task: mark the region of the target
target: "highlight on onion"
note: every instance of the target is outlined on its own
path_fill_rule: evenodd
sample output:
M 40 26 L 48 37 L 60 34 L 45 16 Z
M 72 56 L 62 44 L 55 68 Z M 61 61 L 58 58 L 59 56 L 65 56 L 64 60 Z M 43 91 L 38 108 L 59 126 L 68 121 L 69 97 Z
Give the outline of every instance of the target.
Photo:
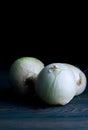
M 50 64 L 46 66 L 42 70 L 38 76 L 37 81 L 36 79 L 35 90 L 36 92 L 39 97 L 44 101 L 49 104 L 58 105 L 56 104 L 64 105 L 70 102 L 76 94 L 77 92 L 76 85 L 77 87 L 75 80 L 75 74 L 74 76 L 72 69 L 71 71 L 70 67 L 62 63 L 53 63 L 51 64 Z
M 32 57 L 23 57 L 21 58 L 20 58 L 15 61 L 14 62 L 11 66 L 10 71 L 10 80 L 16 91 L 17 91 L 23 94 L 27 93 L 29 91 L 31 94 L 34 89 L 35 82 L 37 78 L 37 77 L 40 72 L 44 67 L 44 65 L 39 59 Z
M 69 68 L 70 66 L 70 68 L 73 72 L 75 76 L 76 85 L 76 89 L 77 89 L 76 95 L 81 95 L 79 94 L 83 93 L 86 88 L 87 83 L 87 79 L 86 76 L 82 70 L 79 70 L 81 69 L 77 67 L 70 64 L 66 64 Z

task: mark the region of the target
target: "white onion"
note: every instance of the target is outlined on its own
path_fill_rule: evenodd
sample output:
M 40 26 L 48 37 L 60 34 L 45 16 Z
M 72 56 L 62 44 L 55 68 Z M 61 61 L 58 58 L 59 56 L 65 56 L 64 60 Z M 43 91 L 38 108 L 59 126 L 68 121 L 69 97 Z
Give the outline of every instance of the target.
M 58 104 L 64 105 L 70 102 L 76 94 L 76 86 L 75 77 L 72 70 L 66 65 L 61 63 L 53 63 L 48 65 L 43 69 L 42 70 L 38 76 L 37 81 L 36 79 L 35 89 L 37 94 L 41 99 L 47 103 L 55 105 Z
M 86 88 L 87 80 L 85 75 L 83 71 L 79 70 L 81 69 L 77 67 L 70 64 L 65 64 L 69 67 L 70 67 L 73 72 L 75 76 L 76 84 L 76 88 L 77 90 L 76 95 L 81 95 L 79 94 L 83 93 Z
M 29 89 L 29 91 L 32 90 L 32 86 L 34 86 L 35 82 L 36 79 L 41 70 L 44 68 L 44 64 L 39 60 L 37 58 L 31 57 L 24 57 L 17 59 L 12 65 L 10 69 L 10 78 L 11 82 L 16 90 L 22 93 L 26 93 Z

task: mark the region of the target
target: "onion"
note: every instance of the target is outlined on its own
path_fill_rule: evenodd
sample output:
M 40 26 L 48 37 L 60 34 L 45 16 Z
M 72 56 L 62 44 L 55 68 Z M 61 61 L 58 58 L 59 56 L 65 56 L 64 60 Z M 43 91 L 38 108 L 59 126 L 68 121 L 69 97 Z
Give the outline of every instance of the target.
M 34 88 L 33 88 L 35 84 L 36 79 L 41 70 L 44 68 L 44 64 L 39 60 L 37 58 L 31 57 L 23 57 L 18 59 L 12 64 L 12 65 L 10 69 L 10 79 L 12 84 L 16 90 L 17 91 L 23 93 L 21 94 L 28 92 L 28 91 L 32 92 Z
M 87 80 L 85 75 L 80 69 L 80 68 L 74 66 L 69 64 L 65 64 L 69 67 L 70 67 L 70 68 L 73 72 L 75 76 L 76 84 L 76 88 L 77 90 L 76 95 L 81 95 L 79 94 L 83 93 L 86 88 Z
M 35 90 L 37 94 L 41 99 L 47 103 L 55 105 L 57 104 L 64 105 L 70 102 L 76 94 L 76 88 L 75 75 L 74 75 L 72 70 L 66 65 L 61 63 L 53 63 L 48 65 L 44 68 L 43 68 L 39 74 L 35 84 Z

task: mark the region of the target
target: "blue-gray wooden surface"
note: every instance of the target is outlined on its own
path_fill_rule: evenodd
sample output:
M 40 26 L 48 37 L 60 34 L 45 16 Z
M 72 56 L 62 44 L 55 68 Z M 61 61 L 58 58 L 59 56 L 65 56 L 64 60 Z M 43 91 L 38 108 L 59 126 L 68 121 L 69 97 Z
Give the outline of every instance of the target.
M 87 87 L 84 93 L 79 96 L 75 97 L 70 103 L 64 106 L 51 106 L 47 105 L 38 99 L 36 96 L 32 97 L 18 95 L 11 89 L 11 85 L 8 78 L 9 72 L 4 70 L 1 70 L 0 73 L 0 130 L 16 130 L 14 129 L 25 130 L 27 129 L 32 130 L 49 130 L 47 129 L 56 130 L 65 130 L 63 129 L 72 130 L 88 130 L 88 96 Z M 86 74 L 87 76 L 87 73 Z

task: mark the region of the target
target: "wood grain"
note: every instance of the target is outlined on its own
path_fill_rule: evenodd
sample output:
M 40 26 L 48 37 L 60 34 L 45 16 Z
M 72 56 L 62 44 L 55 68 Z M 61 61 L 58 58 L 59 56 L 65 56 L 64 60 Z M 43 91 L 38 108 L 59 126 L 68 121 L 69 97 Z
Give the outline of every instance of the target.
M 70 130 L 68 129 L 77 130 L 88 130 L 88 92 L 87 88 L 86 91 L 82 94 L 80 96 L 74 97 L 74 99 L 68 104 L 64 106 L 58 106 L 60 105 L 54 106 L 48 105 L 41 101 L 36 95 L 32 97 L 28 96 L 29 95 L 25 96 L 19 95 L 14 92 L 11 85 L 9 81 L 8 75 L 9 75 L 8 71 L 0 71 L 0 130 L 3 129 L 29 129 L 33 130 L 40 129 L 49 129 L 56 130 L 58 129 L 63 130 L 65 129 Z

